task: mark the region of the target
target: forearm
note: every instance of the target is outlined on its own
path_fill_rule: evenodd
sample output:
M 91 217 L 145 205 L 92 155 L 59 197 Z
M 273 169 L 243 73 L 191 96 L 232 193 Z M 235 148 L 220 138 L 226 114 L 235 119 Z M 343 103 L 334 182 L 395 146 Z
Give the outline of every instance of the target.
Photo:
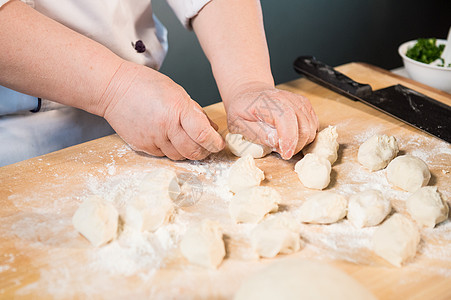
M 274 81 L 271 73 L 269 55 L 263 25 L 262 14 L 259 0 L 214 0 L 203 8 L 193 21 L 193 27 L 204 51 L 211 64 L 214 76 L 223 100 L 226 106 L 233 100 L 234 96 L 245 87 L 249 88 L 253 86 L 274 86 Z
M 79 34 L 51 19 L 43 15 L 19 1 L 11 1 L 0 8 L 0 84 L 24 93 L 44 98 L 86 110 L 93 113 L 103 116 L 104 110 L 103 104 L 99 102 L 111 79 L 123 61 L 116 55 L 102 45 Z

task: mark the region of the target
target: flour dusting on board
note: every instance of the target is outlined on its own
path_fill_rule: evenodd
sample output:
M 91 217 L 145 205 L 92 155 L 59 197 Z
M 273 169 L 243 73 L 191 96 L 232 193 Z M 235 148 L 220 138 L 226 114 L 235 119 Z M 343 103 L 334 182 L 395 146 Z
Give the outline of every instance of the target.
M 60 184 L 42 183 L 41 192 L 25 196 L 12 195 L 9 199 L 21 213 L 10 220 L 15 224 L 7 230 L 0 227 L 5 232 L 17 238 L 16 248 L 30 247 L 37 253 L 48 258 L 47 265 L 29 268 L 39 274 L 36 281 L 17 291 L 18 297 L 39 291 L 43 297 L 56 298 L 86 297 L 125 298 L 150 298 L 154 299 L 175 298 L 183 293 L 186 299 L 203 298 L 231 298 L 243 279 L 273 260 L 259 260 L 250 244 L 250 233 L 256 225 L 250 224 L 236 224 L 229 218 L 228 207 L 232 194 L 228 189 L 228 170 L 236 158 L 221 153 L 213 155 L 204 161 L 164 163 L 168 160 L 149 160 L 149 164 L 137 165 L 119 164 L 114 158 L 125 158 L 133 152 L 126 146 L 110 150 L 110 162 L 93 171 L 83 173 L 80 184 L 82 191 L 70 196 L 54 199 L 54 191 L 66 188 L 64 174 L 59 175 Z M 114 204 L 121 215 L 126 205 L 137 193 L 139 184 L 145 173 L 159 167 L 174 169 L 179 178 L 190 183 L 188 191 L 193 201 L 188 205 L 178 206 L 171 223 L 161 226 L 155 233 L 134 231 L 123 226 L 117 239 L 100 248 L 94 248 L 74 230 L 71 221 L 72 215 L 80 203 L 88 197 L 95 194 Z M 371 250 L 371 239 L 376 227 L 356 229 L 345 219 L 337 223 L 329 225 L 300 224 L 303 249 L 292 256 L 326 260 L 341 260 L 364 265 L 380 265 L 382 260 L 376 260 Z M 382 132 L 383 128 L 374 127 L 364 131 L 346 144 L 340 144 L 339 160 L 333 165 L 332 180 L 327 190 L 335 191 L 347 197 L 357 192 L 369 189 L 380 190 L 392 203 L 394 210 L 406 215 L 405 201 L 411 194 L 394 188 L 386 181 L 385 170 L 369 173 L 356 161 L 356 152 L 360 144 L 373 135 Z M 218 270 L 207 270 L 191 265 L 180 255 L 179 242 L 188 228 L 207 217 L 219 222 L 225 234 L 227 257 Z M 451 277 L 451 271 L 440 265 L 440 261 L 451 264 L 451 222 L 447 220 L 433 229 L 423 229 L 421 246 L 415 259 L 407 263 L 402 269 Z M 264 159 L 256 160 L 256 164 L 265 171 L 266 181 L 262 184 L 272 186 L 286 195 L 280 209 L 296 217 L 305 196 L 312 193 L 301 185 L 289 186 L 287 178 L 295 175 L 292 169 L 295 161 L 282 161 L 276 153 Z M 421 150 L 430 139 L 422 137 L 413 137 L 405 140 L 398 140 L 402 151 L 419 157 L 440 171 L 450 171 L 451 150 L 448 144 L 436 141 L 432 150 Z M 0 262 L 0 274 L 11 271 L 17 258 L 5 252 Z M 440 191 L 446 200 L 451 196 L 449 187 L 441 187 Z M 282 173 L 270 172 L 274 161 L 283 169 Z M 426 271 L 420 262 L 425 261 L 431 262 Z M 405 280 L 416 281 L 417 276 Z M 344 127 L 337 124 L 339 130 Z

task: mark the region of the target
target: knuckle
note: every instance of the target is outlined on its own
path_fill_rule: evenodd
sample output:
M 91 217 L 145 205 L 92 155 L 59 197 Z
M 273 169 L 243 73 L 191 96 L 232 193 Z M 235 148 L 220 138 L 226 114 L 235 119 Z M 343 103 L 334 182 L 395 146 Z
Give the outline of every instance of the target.
M 197 160 L 205 158 L 207 155 L 208 157 L 208 152 L 204 150 L 200 147 L 195 147 L 197 148 L 191 149 L 188 153 L 187 158 L 193 160 Z
M 209 132 L 210 132 L 209 128 L 205 127 L 203 127 L 198 133 L 196 137 L 195 141 L 200 144 L 204 144 L 204 143 L 208 142 L 209 138 Z

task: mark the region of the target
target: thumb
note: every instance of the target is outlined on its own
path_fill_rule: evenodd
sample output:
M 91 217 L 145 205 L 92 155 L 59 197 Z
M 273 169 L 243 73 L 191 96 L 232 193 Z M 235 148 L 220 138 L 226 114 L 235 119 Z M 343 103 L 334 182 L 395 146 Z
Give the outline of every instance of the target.
M 223 139 L 219 133 L 211 126 L 209 118 L 205 114 L 202 109 L 197 106 L 192 99 L 191 102 L 184 110 L 181 114 L 180 121 L 182 127 L 191 139 L 199 145 L 209 151 L 215 153 L 221 151 L 225 147 L 225 143 Z

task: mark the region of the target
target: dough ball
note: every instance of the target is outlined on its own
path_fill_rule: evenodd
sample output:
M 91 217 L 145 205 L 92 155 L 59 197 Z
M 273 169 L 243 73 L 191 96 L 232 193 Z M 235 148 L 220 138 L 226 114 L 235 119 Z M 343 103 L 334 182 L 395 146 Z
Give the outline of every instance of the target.
M 360 146 L 358 152 L 358 160 L 361 165 L 365 167 L 371 171 L 375 171 L 380 170 L 386 167 L 391 160 L 398 154 L 399 150 L 397 142 L 395 136 L 379 135 L 374 135 Z
M 378 227 L 374 234 L 372 241 L 372 246 L 373 250 L 376 254 L 395 266 L 400 267 L 403 262 L 415 256 L 420 239 L 420 234 L 415 224 L 407 218 L 398 213 L 396 213 Z
M 181 252 L 184 257 L 187 258 L 190 263 L 209 268 L 217 268 L 221 263 L 226 253 L 223 238 L 223 234 L 219 224 L 217 222 L 206 219 L 199 224 L 188 229 L 181 241 L 180 246 Z
M 246 155 L 250 155 L 254 158 L 261 158 L 272 152 L 271 148 L 265 145 L 256 144 L 246 140 L 244 138 L 241 134 L 237 134 L 227 133 L 225 140 L 229 149 L 235 156 L 241 157 Z
M 139 186 L 137 195 L 127 204 L 123 218 L 126 225 L 138 231 L 155 231 L 162 225 L 168 222 L 174 211 L 174 205 L 173 201 L 179 196 L 181 190 L 175 172 L 167 169 L 157 169 L 144 176 Z
M 251 241 L 254 249 L 260 257 L 270 258 L 274 257 L 278 254 L 288 254 L 296 252 L 300 249 L 300 228 L 296 221 L 288 214 L 278 214 L 273 216 L 269 216 L 256 226 L 256 227 L 251 234 Z
M 280 194 L 272 188 L 263 186 L 258 186 L 248 189 L 242 190 L 235 194 L 230 203 L 229 208 L 229 212 L 232 218 L 238 223 L 257 223 L 264 218 L 265 215 L 271 212 L 276 212 L 278 209 L 278 204 L 281 200 Z
M 429 228 L 433 228 L 437 224 L 447 219 L 448 218 L 449 208 L 446 202 L 444 202 L 441 196 L 436 187 L 422 187 L 409 197 L 406 202 L 407 210 L 412 217 L 417 223 L 421 225 Z
M 301 152 L 305 155 L 309 153 L 313 153 L 329 161 L 331 165 L 337 160 L 338 155 L 338 151 L 339 145 L 337 141 L 338 135 L 335 126 L 329 126 L 318 133 L 315 140 L 309 145 L 304 148 Z
M 383 194 L 379 191 L 373 190 L 369 190 L 361 192 L 354 195 L 349 198 L 348 207 L 347 218 L 353 226 L 360 228 L 377 225 L 382 222 L 385 218 L 391 211 L 391 204 L 389 200 L 384 198 Z
M 325 188 L 329 185 L 330 181 L 331 165 L 328 160 L 318 156 L 315 154 L 310 153 L 305 155 L 301 160 L 296 163 L 295 167 L 295 171 L 297 174 L 299 179 L 304 186 L 308 188 L 321 190 Z
M 409 192 L 413 192 L 417 190 L 421 187 L 427 185 L 431 177 L 431 175 L 427 165 L 424 161 L 417 157 L 409 155 L 404 155 L 396 158 L 390 162 L 387 168 L 387 179 L 391 184 Z
M 139 231 L 155 231 L 161 226 L 169 222 L 170 219 L 174 212 L 174 205 L 171 199 L 166 195 L 161 195 L 158 193 L 153 194 L 139 194 L 128 203 L 125 209 L 124 221 L 127 226 Z
M 297 300 L 301 299 L 308 300 L 332 299 L 339 300 L 374 300 L 377 298 L 358 282 L 344 272 L 327 264 L 314 261 L 290 258 L 275 262 L 261 271 L 257 272 L 244 281 L 234 297 L 235 300 L 271 300 L 275 299 L 292 300 Z
M 138 189 L 140 194 L 158 194 L 164 196 L 169 195 L 170 199 L 176 200 L 180 193 L 181 189 L 175 172 L 169 169 L 160 168 L 150 172 L 146 175 L 145 175 L 140 184 Z
M 339 194 L 331 192 L 318 192 L 307 199 L 301 206 L 299 210 L 299 217 L 302 222 L 306 223 L 327 224 L 334 223 L 340 220 L 346 216 L 347 201 L 344 197 Z
M 236 193 L 241 190 L 257 186 L 259 186 L 261 181 L 265 178 L 263 171 L 256 167 L 254 158 L 249 154 L 238 159 L 231 167 L 229 172 L 228 181 L 230 191 Z
M 119 215 L 114 205 L 108 202 L 99 196 L 91 196 L 82 203 L 74 214 L 72 219 L 73 225 L 77 231 L 85 237 L 95 247 L 101 246 L 109 242 L 115 238 L 117 234 L 118 220 Z

